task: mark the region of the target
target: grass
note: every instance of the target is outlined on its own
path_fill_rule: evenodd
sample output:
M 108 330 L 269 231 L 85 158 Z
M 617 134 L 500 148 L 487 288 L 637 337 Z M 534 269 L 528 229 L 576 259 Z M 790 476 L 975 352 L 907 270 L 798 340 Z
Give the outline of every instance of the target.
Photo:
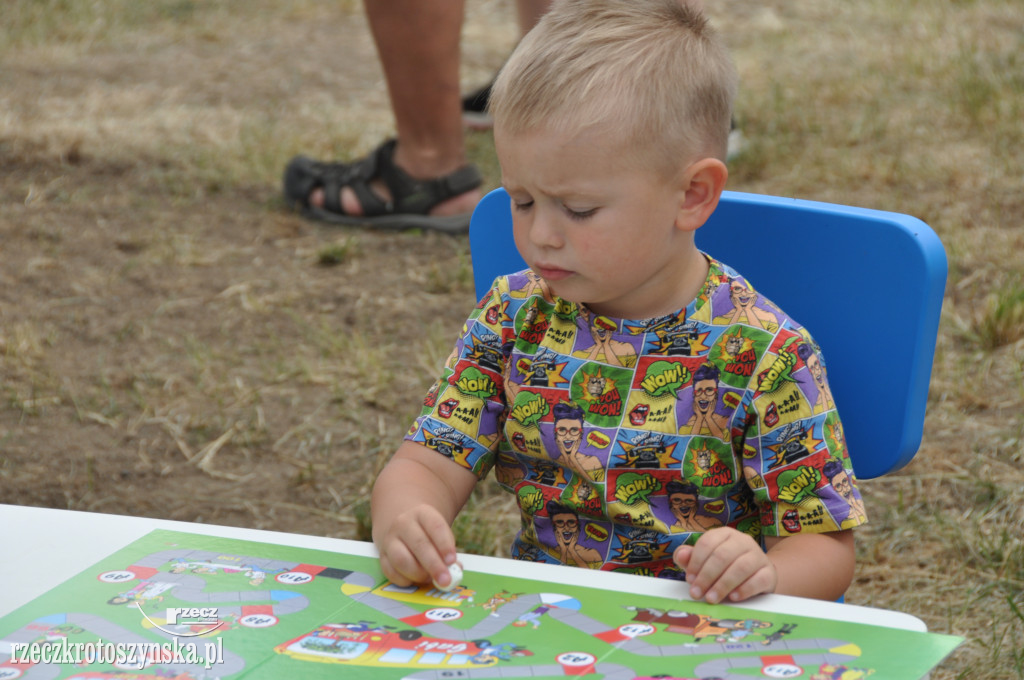
M 1004 286 L 999 290 L 986 296 L 981 305 L 977 318 L 973 320 L 968 337 L 984 349 L 991 350 L 1020 342 L 1024 337 L 1024 284 L 1012 283 Z
M 336 266 L 342 264 L 352 256 L 358 246 L 358 239 L 354 237 L 349 237 L 342 240 L 331 243 L 324 246 L 317 252 L 317 259 L 319 264 L 325 266 Z
M 0 258 L 0 343 L 0 495 L 8 502 L 144 514 L 367 539 L 366 497 L 373 478 L 397 444 L 472 304 L 471 264 L 465 239 L 421 233 L 379 235 L 317 228 L 281 209 L 279 174 L 293 154 L 353 159 L 392 133 L 386 95 L 359 3 L 306 0 L 6 0 L 0 25 Z M 728 0 L 707 5 L 734 51 L 742 82 L 736 117 L 748 145 L 731 166 L 730 188 L 906 212 L 929 222 L 945 243 L 951 264 L 923 445 L 907 470 L 862 484 L 871 521 L 858 535 L 858 573 L 847 601 L 911 612 L 937 631 L 963 635 L 968 641 L 931 678 L 1024 679 L 1024 418 L 1024 202 L 1020 190 L 1024 103 L 1024 10 L 1018 0 L 933 0 L 793 3 Z M 470 0 L 465 31 L 464 85 L 478 86 L 499 66 L 516 37 L 509 0 Z M 482 485 L 455 526 L 462 549 L 501 554 L 517 522 L 514 503 L 489 482 Z M 467 154 L 483 169 L 488 189 L 500 180 L 490 134 L 467 133 Z

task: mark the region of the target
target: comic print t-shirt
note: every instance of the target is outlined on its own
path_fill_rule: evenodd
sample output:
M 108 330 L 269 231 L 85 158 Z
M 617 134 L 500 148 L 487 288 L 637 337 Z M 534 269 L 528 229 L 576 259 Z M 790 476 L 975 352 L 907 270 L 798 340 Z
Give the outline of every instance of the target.
M 866 521 L 820 353 L 808 333 L 727 266 L 710 258 L 710 272 L 698 297 L 681 312 L 653 319 L 629 320 L 596 315 L 585 306 L 551 296 L 542 280 L 528 270 L 498 279 L 467 322 L 441 377 L 427 395 L 423 411 L 405 438 L 427 446 L 483 477 L 493 466 L 499 485 L 516 495 L 523 523 L 511 549 L 514 558 L 683 579 L 670 557 L 675 549 L 714 527 L 729 525 L 756 538 L 842 530 Z

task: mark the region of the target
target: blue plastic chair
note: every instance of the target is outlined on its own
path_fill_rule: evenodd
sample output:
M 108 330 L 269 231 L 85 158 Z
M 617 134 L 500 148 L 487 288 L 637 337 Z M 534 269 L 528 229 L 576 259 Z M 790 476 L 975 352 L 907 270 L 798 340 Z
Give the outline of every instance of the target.
M 697 246 L 738 270 L 762 293 L 808 329 L 825 353 L 831 390 L 841 416 L 854 469 L 861 480 L 879 477 L 909 464 L 920 445 L 938 325 L 947 272 L 946 252 L 934 231 L 921 220 L 902 214 L 801 200 L 725 191 L 711 220 L 697 231 Z M 477 298 L 486 292 L 496 276 L 525 268 L 512 239 L 510 199 L 503 189 L 495 189 L 480 202 L 471 220 L 470 241 Z M 810 263 L 817 268 L 790 276 L 788 262 Z

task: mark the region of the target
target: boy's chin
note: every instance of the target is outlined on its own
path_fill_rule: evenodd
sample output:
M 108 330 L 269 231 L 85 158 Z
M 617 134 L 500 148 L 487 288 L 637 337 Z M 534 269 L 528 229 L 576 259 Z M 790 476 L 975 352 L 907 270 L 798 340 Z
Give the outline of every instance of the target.
M 557 297 L 570 302 L 579 302 L 579 300 L 573 299 L 571 288 L 563 283 L 559 283 L 557 280 L 553 281 L 545 277 L 541 277 L 544 282 L 547 293 L 551 296 Z

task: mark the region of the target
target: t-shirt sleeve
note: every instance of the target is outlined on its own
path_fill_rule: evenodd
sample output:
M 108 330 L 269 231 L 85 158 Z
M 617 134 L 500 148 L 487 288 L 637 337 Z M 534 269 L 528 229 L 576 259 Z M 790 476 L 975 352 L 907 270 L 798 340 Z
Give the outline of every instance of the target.
M 833 401 L 821 352 L 805 330 L 782 327 L 761 359 L 742 405 L 744 435 L 740 440 L 745 477 L 758 505 L 763 536 L 787 536 L 802 533 L 818 533 L 846 529 L 865 523 L 867 519 L 848 452 L 841 422 Z
M 508 354 L 506 343 L 513 326 L 504 311 L 508 300 L 507 279 L 499 278 L 479 303 L 464 325 L 453 350 L 445 364 L 441 375 L 425 396 L 421 413 L 405 436 L 406 440 L 422 444 L 474 472 L 479 478 L 483 478 L 494 464 L 506 414 L 503 381 Z

